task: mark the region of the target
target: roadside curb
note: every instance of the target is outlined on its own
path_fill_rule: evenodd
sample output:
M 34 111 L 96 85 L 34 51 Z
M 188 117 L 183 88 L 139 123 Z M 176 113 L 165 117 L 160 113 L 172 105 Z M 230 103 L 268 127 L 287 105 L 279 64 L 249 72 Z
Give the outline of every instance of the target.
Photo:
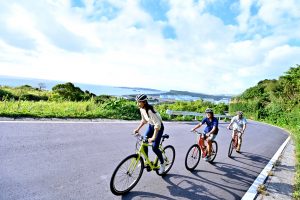
M 280 147 L 269 162 L 258 176 L 245 194 L 242 199 L 243 200 L 251 200 L 255 199 L 258 193 L 258 190 L 259 186 L 264 184 L 266 180 L 269 175 L 269 173 L 272 169 L 279 157 L 289 141 L 290 141 L 290 135 Z
M 263 190 L 265 195 L 269 193 L 265 192 L 270 187 L 278 191 L 278 190 L 282 190 L 284 189 L 280 187 L 281 182 L 276 182 L 276 186 L 270 182 L 269 182 L 268 181 L 268 177 L 270 177 L 274 171 L 278 168 L 278 161 L 283 158 L 287 157 L 285 150 L 288 147 L 293 146 L 291 143 L 293 142 L 291 138 L 291 133 L 287 130 L 281 127 L 263 122 L 257 121 L 254 122 L 256 122 L 278 128 L 284 131 L 289 135 L 285 142 L 283 143 L 266 166 L 259 175 L 245 194 L 242 199 L 244 200 L 263 199 L 277 199 L 278 196 L 275 197 L 271 195 L 267 198 L 262 194 L 258 193 L 258 190 Z M 277 193 L 286 194 L 282 199 L 284 200 L 291 199 L 292 194 L 292 190 L 291 192 L 287 194 L 283 191 L 280 191 Z M 288 170 L 283 168 L 280 173 L 283 174 Z M 293 183 L 290 179 L 289 184 L 291 188 L 293 187 Z M 295 169 L 295 159 L 292 164 Z M 285 165 L 282 162 L 279 166 L 279 167 Z M 266 182 L 270 183 L 266 187 Z M 292 172 L 294 177 L 295 172 L 296 171 Z M 259 189 L 259 188 L 263 186 L 263 189 Z M 282 160 L 286 161 L 286 158 Z M 250 121 L 254 121 L 255 120 L 248 120 Z M 275 177 L 277 176 L 276 174 Z M 283 183 L 286 184 L 288 183 Z
M 265 184 L 266 188 L 266 191 L 264 191 L 260 194 L 257 197 L 258 200 L 270 200 L 274 199 L 279 200 L 289 200 L 293 199 L 292 195 L 295 175 L 296 170 L 295 165 L 296 160 L 295 157 L 295 145 L 293 140 L 290 140 L 276 164 L 272 170 L 271 174 L 268 178 Z

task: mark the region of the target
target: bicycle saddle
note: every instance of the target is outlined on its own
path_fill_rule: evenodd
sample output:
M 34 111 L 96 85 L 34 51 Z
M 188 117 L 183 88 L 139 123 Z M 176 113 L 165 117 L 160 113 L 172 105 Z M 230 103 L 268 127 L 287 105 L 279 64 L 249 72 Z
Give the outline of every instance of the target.
M 169 135 L 168 134 L 164 134 L 163 136 L 162 134 L 162 138 L 164 138 L 168 139 L 169 137 Z

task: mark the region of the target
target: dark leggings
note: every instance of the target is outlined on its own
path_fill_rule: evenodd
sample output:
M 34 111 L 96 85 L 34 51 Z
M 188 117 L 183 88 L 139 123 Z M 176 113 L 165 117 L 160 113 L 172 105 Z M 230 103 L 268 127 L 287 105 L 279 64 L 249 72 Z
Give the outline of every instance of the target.
M 152 148 L 153 152 L 157 155 L 160 162 L 162 165 L 164 162 L 163 157 L 161 151 L 160 152 L 159 147 L 162 135 L 163 135 L 164 128 L 163 124 L 162 124 L 160 129 L 155 139 L 152 143 Z M 152 137 L 154 133 L 154 125 L 151 125 L 149 124 L 148 128 L 145 134 L 145 138 L 146 136 L 148 139 Z M 146 146 L 144 150 L 147 155 L 148 155 L 148 149 Z

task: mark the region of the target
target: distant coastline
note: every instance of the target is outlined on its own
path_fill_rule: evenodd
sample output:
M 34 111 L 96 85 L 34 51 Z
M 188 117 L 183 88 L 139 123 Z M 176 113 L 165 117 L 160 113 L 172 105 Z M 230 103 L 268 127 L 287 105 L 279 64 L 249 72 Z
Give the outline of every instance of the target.
M 165 92 L 158 90 L 154 89 L 142 88 L 126 87 L 110 86 L 104 85 L 86 84 L 73 82 L 74 85 L 80 88 L 84 91 L 86 90 L 93 93 L 97 95 L 110 95 L 114 96 L 133 95 L 139 93 L 144 93 L 148 94 L 153 93 L 155 94 Z M 42 83 L 45 85 L 45 89 L 47 90 L 51 90 L 55 85 L 59 84 L 63 84 L 67 82 L 68 81 L 61 81 L 49 80 L 41 79 L 16 77 L 4 76 L 0 75 L 0 84 L 1 86 L 5 86 L 16 87 L 24 85 L 29 85 L 33 87 L 39 87 L 39 84 Z
M 86 90 L 97 95 L 101 95 L 122 96 L 128 98 L 133 98 L 134 95 L 141 93 L 147 94 L 154 99 L 158 99 L 161 101 L 174 101 L 178 100 L 185 101 L 193 101 L 201 99 L 205 101 L 208 101 L 216 103 L 223 103 L 228 104 L 232 96 L 230 95 L 212 95 L 200 93 L 191 92 L 187 91 L 180 91 L 176 90 L 164 91 L 159 90 L 150 88 L 130 87 L 107 86 L 103 85 L 86 84 L 78 83 L 72 83 L 76 86 L 80 88 L 84 91 Z M 59 81 L 40 79 L 5 76 L 0 75 L 0 86 L 5 86 L 16 87 L 24 85 L 29 85 L 33 87 L 39 87 L 39 84 L 44 84 L 46 90 L 50 90 L 56 85 L 66 83 L 63 81 Z

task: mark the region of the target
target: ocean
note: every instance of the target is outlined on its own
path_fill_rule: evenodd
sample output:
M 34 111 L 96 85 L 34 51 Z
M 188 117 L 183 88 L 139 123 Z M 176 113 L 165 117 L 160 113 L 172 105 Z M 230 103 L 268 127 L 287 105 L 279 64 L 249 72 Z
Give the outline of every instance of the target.
M 114 86 L 96 85 L 91 84 L 73 83 L 74 85 L 84 91 L 86 90 L 97 95 L 112 95 L 114 96 L 131 95 L 143 93 L 146 94 L 159 94 L 165 92 L 158 90 L 154 89 L 142 88 L 118 87 Z M 33 87 L 37 87 L 38 88 L 40 83 L 44 84 L 46 90 L 51 90 L 54 86 L 58 84 L 63 84 L 67 82 L 60 81 L 56 81 L 40 79 L 21 78 L 17 77 L 4 76 L 0 76 L 0 85 L 3 86 L 7 86 L 16 87 L 24 85 L 29 85 Z

